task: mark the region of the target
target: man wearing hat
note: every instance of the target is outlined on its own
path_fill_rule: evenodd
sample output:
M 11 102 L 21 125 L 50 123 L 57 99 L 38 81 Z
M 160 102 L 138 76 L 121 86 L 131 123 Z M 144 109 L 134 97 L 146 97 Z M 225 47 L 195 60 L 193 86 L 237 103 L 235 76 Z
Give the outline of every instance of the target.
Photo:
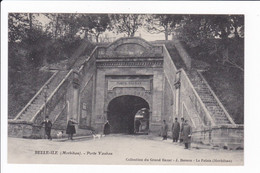
M 178 142 L 179 135 L 180 129 L 180 125 L 178 121 L 178 119 L 176 116 L 175 121 L 172 126 L 172 132 L 173 142 Z
M 51 139 L 52 141 L 51 133 L 51 129 L 52 125 L 51 121 L 50 121 L 48 116 L 46 116 L 45 119 L 41 124 L 42 126 L 44 123 L 45 127 L 45 133 L 50 141 Z
M 78 124 L 74 118 L 70 118 L 68 122 L 66 130 L 66 134 L 68 134 L 68 139 L 73 140 L 73 134 L 75 134 L 76 133 L 75 124 Z
M 163 138 L 162 140 L 167 140 L 168 124 L 167 126 L 166 120 L 163 120 L 163 123 L 161 129 L 161 134 Z
M 183 142 L 185 146 L 185 149 L 189 149 L 190 147 L 191 141 L 192 129 L 190 125 L 188 124 L 188 120 L 185 120 L 183 127 Z
M 184 123 L 184 119 L 182 116 L 181 120 L 180 125 L 179 140 L 181 144 L 183 141 L 183 129 Z

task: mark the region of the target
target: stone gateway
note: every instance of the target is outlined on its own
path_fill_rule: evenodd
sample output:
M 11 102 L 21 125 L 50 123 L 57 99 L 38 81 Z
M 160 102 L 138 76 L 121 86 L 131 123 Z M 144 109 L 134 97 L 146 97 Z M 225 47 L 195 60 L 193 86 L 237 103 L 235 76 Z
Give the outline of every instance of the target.
M 40 124 L 47 114 L 53 123 L 53 133 L 65 129 L 69 118 L 75 118 L 79 124 L 76 130 L 78 135 L 84 135 L 89 134 L 91 129 L 102 134 L 104 126 L 108 119 L 111 126 L 111 133 L 131 134 L 135 133 L 135 120 L 137 116 L 143 116 L 136 113 L 141 110 L 147 110 L 146 121 L 140 121 L 140 128 L 146 128 L 148 133 L 159 135 L 163 119 L 170 126 L 176 117 L 180 120 L 182 116 L 189 121 L 193 130 L 192 141 L 221 146 L 226 146 L 232 148 L 243 147 L 243 126 L 235 124 L 233 120 L 199 71 L 192 69 L 191 59 L 184 51 L 183 47 L 178 40 L 173 40 L 176 58 L 170 55 L 164 44 L 152 44 L 140 38 L 133 38 L 121 38 L 106 46 L 97 46 L 93 51 L 90 56 L 85 57 L 84 63 L 69 70 L 60 70 L 55 72 L 34 97 L 16 117 L 9 121 L 8 131 L 9 136 L 24 137 L 33 137 L 42 135 L 42 128 Z M 43 96 L 43 88 L 48 84 L 48 97 L 45 102 L 41 101 Z M 179 58 L 182 62 L 183 66 L 177 68 L 175 60 Z

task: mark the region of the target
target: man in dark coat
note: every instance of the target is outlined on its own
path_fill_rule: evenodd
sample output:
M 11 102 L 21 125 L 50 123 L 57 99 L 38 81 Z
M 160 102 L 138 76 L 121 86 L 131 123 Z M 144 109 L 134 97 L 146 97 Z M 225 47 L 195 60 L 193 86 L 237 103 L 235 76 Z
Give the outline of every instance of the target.
M 163 138 L 162 140 L 167 140 L 168 126 L 169 125 L 167 125 L 165 120 L 163 120 L 163 124 L 161 130 L 161 134 Z
M 103 134 L 107 135 L 110 134 L 110 129 L 111 127 L 108 120 L 107 121 L 104 125 Z
M 175 118 L 175 121 L 172 126 L 172 132 L 173 142 L 177 142 L 179 137 L 180 127 L 180 125 L 178 121 L 178 118 Z
M 140 126 L 141 124 L 140 120 L 135 120 L 135 133 L 138 133 L 139 131 Z
M 186 149 L 190 148 L 191 138 L 192 133 L 192 129 L 190 125 L 188 124 L 188 120 L 185 120 L 185 122 L 183 128 L 183 141 L 185 145 L 185 149 Z
M 179 138 L 181 144 L 183 141 L 183 129 L 184 123 L 184 119 L 182 116 L 180 124 L 180 129 Z
M 75 124 L 79 124 L 72 118 L 70 118 L 68 122 L 66 130 L 66 134 L 68 134 L 68 139 L 73 140 L 73 134 L 75 134 L 76 133 Z
M 41 124 L 42 125 L 46 126 L 45 127 L 45 133 L 50 141 L 51 139 L 52 141 L 51 133 L 51 129 L 52 125 L 51 121 L 50 121 L 48 116 L 46 116 L 45 119 Z

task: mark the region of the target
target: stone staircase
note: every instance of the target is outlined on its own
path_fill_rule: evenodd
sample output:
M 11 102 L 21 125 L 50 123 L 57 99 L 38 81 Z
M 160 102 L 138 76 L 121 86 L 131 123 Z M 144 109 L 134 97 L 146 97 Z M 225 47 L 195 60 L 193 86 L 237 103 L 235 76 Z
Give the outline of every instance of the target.
M 196 71 L 192 70 L 188 72 L 187 73 L 187 74 L 192 84 L 205 106 L 208 111 L 212 117 L 215 122 L 216 125 L 233 124 L 235 124 L 232 119 L 228 114 L 227 112 L 214 93 L 209 86 L 204 78 Z
M 64 78 L 68 72 L 69 71 L 58 71 L 53 74 L 53 75 L 44 85 L 38 92 L 29 102 L 23 109 L 15 118 L 14 120 L 24 121 L 28 122 L 32 120 L 32 119 L 39 110 L 44 106 L 45 102 L 45 95 L 44 90 L 43 88 L 47 85 L 48 85 L 47 94 L 48 99 L 57 87 L 59 84 Z

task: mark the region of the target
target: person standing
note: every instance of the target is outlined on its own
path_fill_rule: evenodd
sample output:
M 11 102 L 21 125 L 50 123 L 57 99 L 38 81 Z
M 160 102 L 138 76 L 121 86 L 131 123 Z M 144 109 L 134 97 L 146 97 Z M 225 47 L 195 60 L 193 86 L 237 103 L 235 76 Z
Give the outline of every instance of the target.
M 68 139 L 73 140 L 73 134 L 75 134 L 76 133 L 75 124 L 79 124 L 72 118 L 70 118 L 68 122 L 66 130 L 66 134 L 68 134 Z
M 185 120 L 185 122 L 183 126 L 183 141 L 185 146 L 185 150 L 186 149 L 190 148 L 191 141 L 192 129 L 190 125 L 188 124 L 188 120 Z
M 179 140 L 181 144 L 183 141 L 183 129 L 184 123 L 184 119 L 182 116 L 181 120 L 180 125 Z
M 138 133 L 139 131 L 140 126 L 141 124 L 140 120 L 135 120 L 135 133 Z
M 52 125 L 51 121 L 50 121 L 48 116 L 46 116 L 45 119 L 41 124 L 42 126 L 44 123 L 45 129 L 45 134 L 46 134 L 48 139 L 51 140 L 52 140 L 51 133 L 51 129 Z
M 178 118 L 175 118 L 175 121 L 172 126 L 172 132 L 173 142 L 177 142 L 179 137 L 180 129 L 180 125 L 178 121 Z
M 163 119 L 162 129 L 161 130 L 161 134 L 163 138 L 162 140 L 167 140 L 168 124 L 167 126 L 165 119 L 164 121 Z
M 103 134 L 106 135 L 110 134 L 110 129 L 111 127 L 108 120 L 107 121 L 104 125 Z

